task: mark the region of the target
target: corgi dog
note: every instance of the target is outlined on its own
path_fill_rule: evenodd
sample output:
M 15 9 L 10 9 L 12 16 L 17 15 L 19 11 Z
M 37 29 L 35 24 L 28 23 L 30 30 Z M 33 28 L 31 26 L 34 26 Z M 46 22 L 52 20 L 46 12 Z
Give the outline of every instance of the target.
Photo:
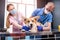
M 28 31 L 33 32 L 38 32 L 37 27 L 38 24 L 40 27 L 41 23 L 37 22 L 37 21 L 39 17 L 40 16 L 35 16 L 37 17 L 25 18 L 24 21 L 25 26 L 29 27 L 31 29 Z

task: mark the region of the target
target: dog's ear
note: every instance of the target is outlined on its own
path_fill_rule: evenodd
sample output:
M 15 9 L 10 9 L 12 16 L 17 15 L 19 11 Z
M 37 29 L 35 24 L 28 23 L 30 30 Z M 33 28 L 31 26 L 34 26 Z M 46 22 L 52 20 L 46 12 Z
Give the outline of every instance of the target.
M 35 16 L 34 19 L 37 20 L 41 17 L 39 16 Z
M 25 17 L 23 20 L 26 25 L 26 23 L 27 19 Z
M 26 21 L 26 17 L 22 17 L 23 20 Z

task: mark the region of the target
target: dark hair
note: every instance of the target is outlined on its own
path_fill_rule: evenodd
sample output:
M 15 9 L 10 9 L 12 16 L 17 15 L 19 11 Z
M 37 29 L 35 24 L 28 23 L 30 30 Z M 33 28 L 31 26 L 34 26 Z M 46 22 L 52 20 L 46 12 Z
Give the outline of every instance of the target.
M 10 6 L 15 6 L 12 4 L 8 4 L 7 6 L 7 10 L 8 10 Z
M 10 24 L 10 22 L 9 17 L 14 15 L 10 14 L 12 13 L 9 13 L 6 20 L 6 27 L 9 28 Z

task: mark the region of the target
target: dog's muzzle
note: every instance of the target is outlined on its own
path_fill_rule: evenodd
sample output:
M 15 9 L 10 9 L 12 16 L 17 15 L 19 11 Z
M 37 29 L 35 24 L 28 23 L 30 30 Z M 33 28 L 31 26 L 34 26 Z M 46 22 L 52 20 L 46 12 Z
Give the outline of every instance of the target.
M 30 24 L 30 28 L 34 27 L 33 26 L 33 24 Z

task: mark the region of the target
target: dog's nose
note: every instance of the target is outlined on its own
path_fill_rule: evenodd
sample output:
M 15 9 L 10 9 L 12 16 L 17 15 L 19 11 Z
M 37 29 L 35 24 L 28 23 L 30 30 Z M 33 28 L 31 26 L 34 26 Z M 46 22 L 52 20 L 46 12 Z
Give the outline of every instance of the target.
M 33 25 L 34 24 L 30 24 L 31 28 Z
M 33 24 L 30 24 L 30 30 L 33 26 Z

